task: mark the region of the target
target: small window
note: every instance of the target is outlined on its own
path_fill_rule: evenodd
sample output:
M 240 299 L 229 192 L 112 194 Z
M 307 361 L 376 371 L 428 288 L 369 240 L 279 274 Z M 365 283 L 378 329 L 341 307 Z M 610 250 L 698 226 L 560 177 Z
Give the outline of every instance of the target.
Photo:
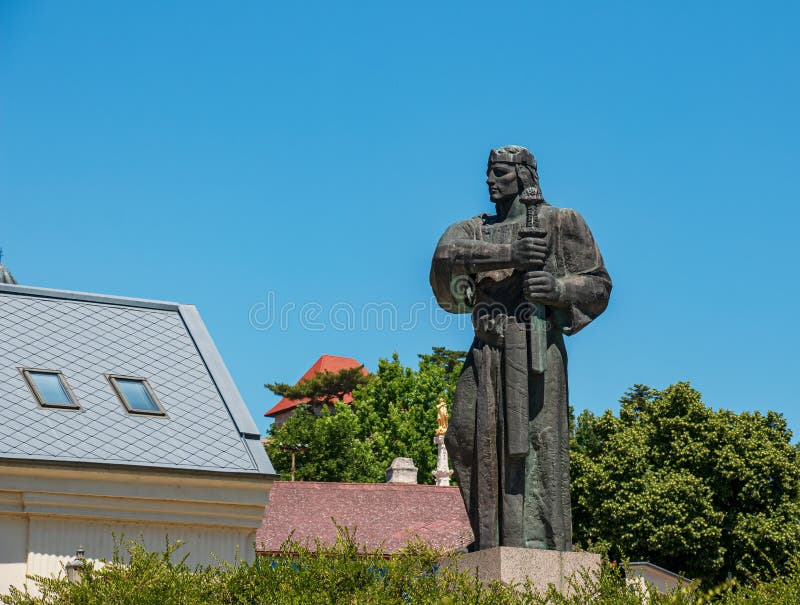
M 44 407 L 71 409 L 81 409 L 64 376 L 60 371 L 22 368 L 20 370 L 38 403 Z
M 108 375 L 109 380 L 116 393 L 129 413 L 136 414 L 158 415 L 162 416 L 166 414 L 159 402 L 156 396 L 146 379 L 134 377 L 115 375 Z

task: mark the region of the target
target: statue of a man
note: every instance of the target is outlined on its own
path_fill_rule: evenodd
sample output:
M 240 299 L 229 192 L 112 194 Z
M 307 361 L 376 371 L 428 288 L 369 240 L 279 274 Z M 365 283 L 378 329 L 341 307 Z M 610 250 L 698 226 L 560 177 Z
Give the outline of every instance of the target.
M 522 191 L 540 192 L 536 161 L 526 148 L 508 146 L 490 152 L 486 183 L 497 214 L 485 214 L 451 225 L 440 239 L 433 257 L 430 281 L 439 304 L 450 313 L 472 313 L 475 336 L 458 383 L 446 441 L 475 537 L 474 550 L 502 546 L 570 550 L 572 542 L 569 466 L 567 359 L 563 336 L 575 334 L 605 310 L 611 290 L 611 281 L 590 230 L 576 211 L 549 205 L 541 199 L 534 209 L 538 230 L 532 231 Z M 533 303 L 543 312 L 540 351 L 543 361 L 538 368 L 530 353 L 536 342 L 530 325 Z

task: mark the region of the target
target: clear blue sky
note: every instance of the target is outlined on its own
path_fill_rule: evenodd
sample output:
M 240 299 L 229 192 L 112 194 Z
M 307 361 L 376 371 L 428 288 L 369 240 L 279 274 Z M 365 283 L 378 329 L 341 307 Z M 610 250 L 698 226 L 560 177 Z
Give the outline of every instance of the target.
M 0 0 L 0 245 L 17 280 L 30 285 L 196 303 L 260 427 L 263 412 L 278 400 L 262 388 L 264 381 L 295 381 L 322 352 L 357 357 L 370 369 L 395 350 L 409 364 L 435 344 L 464 349 L 471 340 L 470 328 L 430 319 L 429 259 L 445 226 L 490 209 L 483 181 L 488 149 L 510 143 L 528 145 L 539 159 L 543 193 L 552 204 L 576 208 L 586 217 L 601 247 L 615 285 L 609 310 L 569 343 L 572 403 L 579 409 L 617 409 L 617 398 L 634 382 L 659 387 L 689 379 L 713 407 L 783 411 L 796 433 L 800 428 L 800 370 L 797 267 L 800 142 L 800 44 L 797 3 L 471 2 L 78 2 Z M 395 304 L 400 324 L 419 314 L 414 325 L 382 326 L 364 310 L 379 302 Z M 284 325 L 268 325 L 266 307 L 295 304 Z

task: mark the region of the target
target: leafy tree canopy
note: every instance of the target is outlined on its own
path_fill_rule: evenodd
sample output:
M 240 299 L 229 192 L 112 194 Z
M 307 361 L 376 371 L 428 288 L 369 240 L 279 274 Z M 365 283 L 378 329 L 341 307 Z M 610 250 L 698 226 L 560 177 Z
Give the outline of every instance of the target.
M 434 366 L 441 368 L 447 374 L 452 374 L 457 367 L 460 371 L 468 351 L 458 350 L 451 350 L 444 347 L 432 347 L 432 354 L 418 354 L 421 367 Z
M 737 414 L 727 410 L 714 411 L 702 402 L 701 394 L 684 381 L 659 391 L 637 384 L 622 397 L 619 417 L 608 411 L 599 417 L 587 411 L 580 414 L 575 427 L 571 460 L 574 538 L 584 546 L 594 544 L 606 548 L 612 558 L 646 560 L 706 581 L 720 580 L 729 572 L 752 579 L 772 575 L 783 567 L 800 545 L 800 451 L 790 444 L 791 434 L 782 415 L 773 412 Z
M 304 451 L 295 451 L 296 465 L 295 477 L 299 480 L 357 482 L 376 482 L 384 478 L 384 468 L 376 457 L 369 443 L 360 438 L 364 431 L 350 405 L 335 403 L 333 413 L 327 406 L 323 407 L 320 414 L 316 417 L 308 405 L 302 403 L 280 429 L 273 428 L 265 446 L 273 464 L 284 480 L 289 480 L 291 473 L 291 449 L 285 446 L 304 445 Z
M 284 479 L 290 478 L 291 454 L 281 450 L 280 444 L 308 444 L 308 451 L 296 453 L 296 480 L 379 482 L 385 481 L 385 470 L 396 456 L 411 457 L 419 469 L 418 479 L 420 483 L 433 483 L 432 473 L 436 465 L 436 447 L 433 442 L 437 415 L 436 406 L 441 396 L 451 404 L 457 378 L 461 369 L 464 353 L 436 347 L 431 354 L 421 355 L 418 369 L 403 366 L 396 353 L 389 359 L 380 359 L 376 373 L 354 388 L 352 405 L 336 404 L 334 414 L 324 407 L 320 415 L 315 417 L 308 406 L 299 406 L 297 412 L 279 428 L 271 427 L 267 450 L 276 469 Z M 315 397 L 315 393 L 307 391 L 304 397 Z

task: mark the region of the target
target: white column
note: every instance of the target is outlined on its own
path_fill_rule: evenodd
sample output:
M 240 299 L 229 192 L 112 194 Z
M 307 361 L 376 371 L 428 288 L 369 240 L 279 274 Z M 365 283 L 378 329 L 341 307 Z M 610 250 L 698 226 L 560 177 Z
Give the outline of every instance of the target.
M 453 473 L 449 468 L 448 454 L 444 442 L 444 434 L 436 434 L 433 441 L 437 446 L 438 450 L 437 459 L 437 469 L 432 473 L 436 481 L 437 486 L 450 486 L 450 479 Z

